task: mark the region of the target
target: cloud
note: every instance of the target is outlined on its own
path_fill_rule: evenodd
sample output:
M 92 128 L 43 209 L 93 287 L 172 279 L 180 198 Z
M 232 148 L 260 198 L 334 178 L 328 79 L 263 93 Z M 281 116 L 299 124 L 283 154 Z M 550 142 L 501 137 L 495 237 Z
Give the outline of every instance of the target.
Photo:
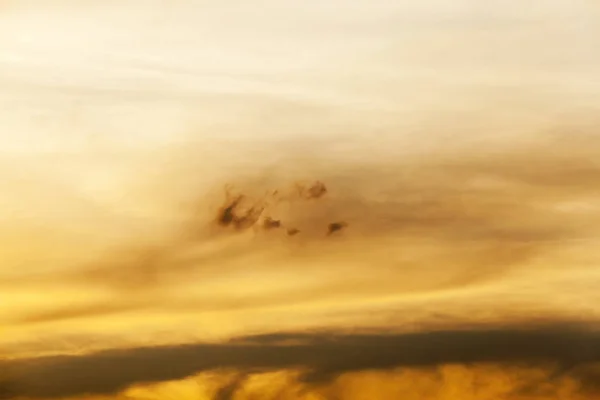
M 303 382 L 314 385 L 327 382 L 344 373 L 369 370 L 387 370 L 401 367 L 428 368 L 451 364 L 462 364 L 466 365 L 488 363 L 503 365 L 558 365 L 557 375 L 568 375 L 590 390 L 596 390 L 592 377 L 597 377 L 585 366 L 600 362 L 600 335 L 594 330 L 568 325 L 529 327 L 508 327 L 484 330 L 431 331 L 414 333 L 345 334 L 335 333 L 301 333 L 279 334 L 245 337 L 227 343 L 135 348 L 105 351 L 83 355 L 42 357 L 20 360 L 6 361 L 4 367 L 14 372 L 16 395 L 37 398 L 64 397 L 116 393 L 132 385 L 187 378 L 202 371 L 233 369 L 246 373 L 296 369 L 306 371 L 302 378 Z
M 270 305 L 316 301 L 337 296 L 355 297 L 457 289 L 498 281 L 524 269 L 539 257 L 547 257 L 582 239 L 596 238 L 600 212 L 593 207 L 599 196 L 600 169 L 593 151 L 600 146 L 597 136 L 578 132 L 542 133 L 490 146 L 474 146 L 465 143 L 407 154 L 403 157 L 356 160 L 351 155 L 334 152 L 335 143 L 322 142 L 304 159 L 305 146 L 262 145 L 263 152 L 276 151 L 290 162 L 279 162 L 276 167 L 253 159 L 248 161 L 252 167 L 233 164 L 219 172 L 220 178 L 203 185 L 201 175 L 194 181 L 184 167 L 162 176 L 162 192 L 186 193 L 182 219 L 152 237 L 139 237 L 110 249 L 96 261 L 65 272 L 6 279 L 4 285 L 50 285 L 97 286 L 110 289 L 115 296 L 99 302 L 20 314 L 15 322 L 29 324 L 150 309 L 219 310 L 266 307 Z M 258 273 L 287 270 L 306 276 L 324 274 L 324 267 L 339 277 L 336 282 L 322 281 L 322 287 L 294 288 L 281 293 L 266 287 L 261 295 L 236 299 L 214 296 L 194 302 L 170 299 L 168 291 L 193 280 L 201 287 L 216 277 L 231 276 L 251 270 Z M 349 226 L 339 235 L 327 235 L 329 226 L 343 223 Z M 546 266 L 539 276 L 540 280 L 564 271 Z M 222 225 L 228 214 L 230 222 L 237 218 L 241 230 Z M 283 229 L 262 229 L 279 224 Z M 180 179 L 186 186 L 174 189 Z M 222 188 L 231 187 L 229 197 Z
M 232 185 L 240 194 L 223 199 L 223 192 L 189 185 L 190 197 L 196 197 L 195 211 L 172 240 L 166 240 L 161 248 L 153 247 L 146 251 L 151 259 L 137 262 L 150 264 L 160 256 L 215 239 L 215 231 L 210 229 L 215 202 L 220 203 L 220 224 L 229 225 L 234 219 L 233 210 L 243 208 L 250 225 L 259 211 L 266 207 L 309 229 L 302 232 L 326 232 L 327 224 L 350 218 L 362 232 L 374 235 L 395 234 L 433 235 L 443 240 L 468 239 L 538 242 L 572 237 L 590 227 L 550 208 L 554 203 L 598 195 L 596 182 L 600 176 L 600 167 L 590 151 L 600 145 L 597 138 L 580 135 L 570 143 L 561 135 L 541 135 L 530 143 L 517 143 L 507 148 L 477 150 L 468 148 L 431 151 L 427 154 L 407 156 L 403 159 L 356 162 L 349 163 L 326 154 L 327 144 L 314 156 L 319 162 L 293 162 L 287 167 L 283 165 L 273 172 L 257 162 L 253 172 L 242 171 L 238 177 L 235 170 L 224 173 L 218 186 Z M 307 177 L 318 182 L 303 189 L 292 199 L 297 181 Z M 317 196 L 320 201 L 307 203 L 299 200 Z M 264 193 L 278 192 L 266 199 Z M 317 195 L 310 194 L 312 190 L 323 190 Z M 247 207 L 240 207 L 243 200 L 248 202 Z M 206 263 L 198 262 L 198 269 Z M 178 268 L 175 264 L 164 268 Z M 110 259 L 105 262 L 110 270 Z
M 228 383 L 222 386 L 217 392 L 214 397 L 214 400 L 228 400 L 232 399 L 236 392 L 240 390 L 244 383 L 247 377 L 244 375 L 236 376 Z

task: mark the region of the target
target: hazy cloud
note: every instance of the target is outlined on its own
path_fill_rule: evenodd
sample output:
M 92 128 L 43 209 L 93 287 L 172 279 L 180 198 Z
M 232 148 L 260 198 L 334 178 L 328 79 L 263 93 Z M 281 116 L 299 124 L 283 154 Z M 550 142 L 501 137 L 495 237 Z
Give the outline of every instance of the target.
M 600 167 L 591 151 L 600 146 L 596 137 L 576 134 L 569 141 L 565 135 L 538 136 L 523 144 L 474 153 L 469 148 L 440 150 L 403 159 L 347 163 L 332 158 L 327 162 L 283 166 L 277 171 L 262 172 L 259 164 L 254 175 L 246 172 L 243 178 L 235 177 L 235 171 L 223 176 L 223 184 L 229 184 L 239 193 L 222 199 L 225 193 L 191 185 L 189 198 L 196 198 L 196 213 L 147 246 L 142 237 L 134 247 L 125 244 L 91 266 L 84 266 L 73 274 L 50 277 L 47 283 L 55 279 L 140 289 L 155 288 L 194 271 L 228 268 L 226 264 L 256 253 L 273 263 L 299 254 L 298 241 L 278 240 L 264 233 L 252 240 L 236 239 L 212 225 L 215 212 L 220 225 L 247 228 L 260 224 L 267 227 L 284 226 L 290 235 L 301 238 L 303 256 L 334 255 L 339 262 L 345 260 L 345 242 L 328 242 L 325 233 L 351 224 L 347 239 L 353 248 L 375 248 L 391 237 L 399 247 L 413 239 L 435 241 L 441 249 L 472 242 L 481 250 L 460 252 L 432 262 L 457 263 L 468 269 L 484 262 L 498 265 L 490 269 L 481 266 L 480 272 L 497 273 L 553 248 L 557 242 L 576 240 L 593 236 L 600 213 L 569 212 L 568 206 L 592 204 L 600 194 Z M 294 183 L 307 175 L 319 180 L 299 191 Z M 275 238 L 286 237 L 286 231 L 274 230 Z M 317 152 L 315 158 L 323 161 L 325 156 Z M 316 202 L 307 202 L 302 199 L 317 198 Z M 327 153 L 323 144 L 320 151 Z

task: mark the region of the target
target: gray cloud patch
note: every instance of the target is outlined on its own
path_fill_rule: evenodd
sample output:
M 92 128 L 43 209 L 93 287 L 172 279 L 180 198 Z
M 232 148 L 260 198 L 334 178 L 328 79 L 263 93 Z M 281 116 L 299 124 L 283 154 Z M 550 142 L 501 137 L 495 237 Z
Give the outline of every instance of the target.
M 151 347 L 104 351 L 80 356 L 57 356 L 8 361 L 2 366 L 13 372 L 16 379 L 13 388 L 15 395 L 42 398 L 65 397 L 89 394 L 108 394 L 117 392 L 133 384 L 157 382 L 184 378 L 200 372 L 224 368 L 237 370 L 247 373 L 295 368 L 308 371 L 304 378 L 307 383 L 324 382 L 342 373 L 356 371 L 405 367 L 433 367 L 446 364 L 500 363 L 505 364 L 532 364 L 557 363 L 559 374 L 570 374 L 589 390 L 599 389 L 593 382 L 598 375 L 588 365 L 600 362 L 600 334 L 596 331 L 566 326 L 549 326 L 534 328 L 507 328 L 488 330 L 458 331 L 435 331 L 405 334 L 339 334 L 333 333 L 301 334 L 279 334 L 245 337 L 223 344 L 194 344 L 177 346 Z

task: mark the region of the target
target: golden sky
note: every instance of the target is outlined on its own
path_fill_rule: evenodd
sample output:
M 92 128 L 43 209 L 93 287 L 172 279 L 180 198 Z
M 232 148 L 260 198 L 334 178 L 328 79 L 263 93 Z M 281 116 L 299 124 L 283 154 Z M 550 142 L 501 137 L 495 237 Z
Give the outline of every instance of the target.
M 600 243 L 600 4 L 589 0 L 488 0 L 213 1 L 193 0 L 0 0 L 0 367 L 10 398 L 113 399 L 491 399 L 599 399 Z M 232 212 L 241 219 L 253 204 L 263 211 L 249 227 L 220 226 L 215 220 L 238 194 L 245 198 Z M 324 183 L 327 192 L 309 196 L 315 181 Z M 281 222 L 279 229 L 263 229 L 267 217 Z M 340 222 L 346 227 L 329 235 L 328 225 Z

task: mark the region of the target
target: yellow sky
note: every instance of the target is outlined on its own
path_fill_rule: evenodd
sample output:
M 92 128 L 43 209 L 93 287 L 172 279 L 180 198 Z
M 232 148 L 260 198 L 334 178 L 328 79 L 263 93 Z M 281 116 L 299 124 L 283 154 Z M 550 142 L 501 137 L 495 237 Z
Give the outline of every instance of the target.
M 598 108 L 600 104 L 600 7 L 590 0 L 515 1 L 429 0 L 425 1 L 339 0 L 297 2 L 286 0 L 235 1 L 153 0 L 9 0 L 0 2 L 0 173 L 0 347 L 7 356 L 16 358 L 107 349 L 222 340 L 250 334 L 325 328 L 343 330 L 359 328 L 417 331 L 431 328 L 550 321 L 596 322 L 600 318 L 599 219 Z M 256 199 L 269 190 L 291 195 L 295 182 L 324 181 L 328 194 L 313 201 L 268 199 L 267 212 L 302 231 L 296 236 L 253 229 L 239 233 L 213 226 L 227 184 Z M 340 220 L 350 224 L 339 236 L 325 237 L 327 224 Z

